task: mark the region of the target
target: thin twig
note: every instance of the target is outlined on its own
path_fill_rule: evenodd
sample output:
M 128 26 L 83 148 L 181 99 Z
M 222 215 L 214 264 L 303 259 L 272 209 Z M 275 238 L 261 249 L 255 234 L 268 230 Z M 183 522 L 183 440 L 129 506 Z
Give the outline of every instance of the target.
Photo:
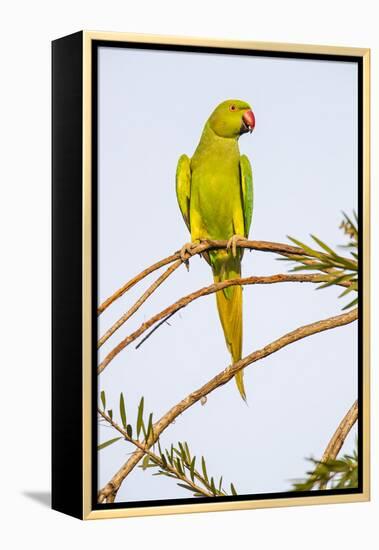
M 180 257 L 180 254 L 175 253 L 166 258 L 157 262 L 151 266 L 145 269 L 137 275 L 131 279 L 109 297 L 98 307 L 97 311 L 99 315 L 108 308 L 111 304 L 134 286 L 140 281 L 144 279 L 144 278 L 158 269 L 176 260 Z
M 328 280 L 327 276 L 315 274 L 278 274 L 269 276 L 254 276 L 242 278 L 237 278 L 212 284 L 181 298 L 174 303 L 152 317 L 147 321 L 141 324 L 139 328 L 119 342 L 106 356 L 102 362 L 98 365 L 98 374 L 100 374 L 113 359 L 126 347 L 153 325 L 180 310 L 196 299 L 216 292 L 230 286 L 242 285 L 265 284 L 271 284 L 289 282 L 298 282 L 319 283 Z
M 135 349 L 139 349 L 146 340 L 162 325 L 166 323 L 169 324 L 168 321 L 176 312 L 175 311 L 163 319 L 149 331 L 145 337 L 141 339 L 139 343 L 135 346 Z
M 155 263 L 141 272 L 126 283 L 116 291 L 99 306 L 97 311 L 99 315 L 116 300 L 119 298 L 144 278 L 158 269 L 178 259 L 183 263 L 179 250 L 173 254 Z M 258 250 L 268 252 L 274 252 L 285 255 L 301 255 L 306 254 L 301 248 L 285 244 L 262 241 L 240 241 L 238 245 L 243 248 L 248 248 L 252 250 Z M 200 254 L 205 251 L 211 249 L 227 248 L 227 241 L 219 240 L 208 240 L 201 242 L 198 246 L 193 248 L 190 254 L 185 254 L 184 258 L 186 262 L 193 256 Z
M 317 333 L 345 325 L 354 321 L 358 318 L 358 310 L 357 308 L 349 312 L 300 327 L 288 333 L 230 366 L 225 369 L 200 388 L 191 393 L 174 406 L 153 425 L 153 431 L 154 437 L 151 445 L 157 440 L 162 432 L 182 413 L 211 392 L 230 381 L 235 375 L 238 372 L 249 365 L 258 361 L 297 341 Z M 98 492 L 98 502 L 101 503 L 108 499 L 108 495 L 116 495 L 123 481 L 139 462 L 144 455 L 145 451 L 138 449 L 133 454 L 105 486 Z
M 149 448 L 157 439 L 151 439 L 151 443 L 143 443 L 130 437 L 124 429 L 115 422 L 112 418 L 99 408 L 97 410 L 101 417 L 105 420 L 122 435 L 124 439 L 136 446 L 141 451 L 146 454 L 158 464 L 160 468 L 173 474 L 179 479 L 191 487 L 193 491 L 202 494 L 207 497 L 211 497 L 215 496 L 213 493 L 209 492 L 204 488 L 199 486 L 176 469 L 168 463 L 164 464 L 160 456 L 149 450 Z M 117 492 L 116 493 L 107 497 L 107 502 L 113 502 Z M 113 497 L 113 500 L 109 500 L 109 497 Z
M 141 306 L 156 289 L 183 263 L 180 261 L 176 261 L 145 291 L 133 306 L 112 325 L 103 336 L 99 339 L 98 344 L 98 348 L 100 348 L 116 330 L 124 324 Z

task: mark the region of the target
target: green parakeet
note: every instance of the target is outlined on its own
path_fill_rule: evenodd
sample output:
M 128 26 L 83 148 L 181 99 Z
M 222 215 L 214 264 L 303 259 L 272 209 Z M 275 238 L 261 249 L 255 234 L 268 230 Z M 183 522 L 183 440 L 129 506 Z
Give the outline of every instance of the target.
M 178 162 L 176 174 L 176 193 L 180 209 L 185 222 L 191 234 L 191 243 L 187 243 L 182 249 L 182 256 L 202 240 L 207 239 L 229 240 L 227 249 L 209 251 L 203 255 L 212 268 L 214 281 L 218 282 L 240 277 L 243 249 L 235 247 L 237 242 L 248 237 L 253 212 L 253 184 L 251 166 L 246 155 L 240 155 L 238 140 L 241 135 L 253 130 L 255 126 L 255 118 L 249 104 L 240 100 L 226 100 L 217 106 L 205 124 L 199 143 L 191 159 L 186 155 L 182 155 Z M 225 338 L 233 363 L 241 359 L 242 349 L 242 286 L 232 286 L 217 292 L 216 296 L 219 315 Z M 243 379 L 243 370 L 235 376 L 238 389 L 243 399 L 247 400 Z

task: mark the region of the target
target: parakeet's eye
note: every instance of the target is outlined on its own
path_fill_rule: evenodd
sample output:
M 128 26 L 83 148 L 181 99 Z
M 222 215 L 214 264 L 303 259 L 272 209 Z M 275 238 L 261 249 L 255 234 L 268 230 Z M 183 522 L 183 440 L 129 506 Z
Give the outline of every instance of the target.
M 233 103 L 232 106 L 231 104 L 229 108 L 230 110 L 231 111 L 236 111 L 237 108 L 236 107 Z

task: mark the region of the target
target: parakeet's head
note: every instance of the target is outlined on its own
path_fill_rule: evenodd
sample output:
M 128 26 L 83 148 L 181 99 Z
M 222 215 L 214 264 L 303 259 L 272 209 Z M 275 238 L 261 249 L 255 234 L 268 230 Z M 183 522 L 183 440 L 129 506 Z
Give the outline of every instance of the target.
M 249 104 L 243 101 L 236 99 L 229 99 L 219 104 L 213 112 L 208 120 L 208 123 L 211 128 L 218 136 L 228 138 L 237 138 L 242 134 L 248 132 L 252 132 L 255 126 L 255 116 Z

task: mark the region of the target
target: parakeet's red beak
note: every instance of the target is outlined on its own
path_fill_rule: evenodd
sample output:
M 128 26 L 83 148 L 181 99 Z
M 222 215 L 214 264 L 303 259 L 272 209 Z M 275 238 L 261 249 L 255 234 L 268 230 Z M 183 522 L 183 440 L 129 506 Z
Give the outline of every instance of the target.
M 243 124 L 246 128 L 245 132 L 246 131 L 248 131 L 251 133 L 255 127 L 255 118 L 254 113 L 251 111 L 253 110 L 249 110 L 244 113 L 242 118 L 243 122 Z

